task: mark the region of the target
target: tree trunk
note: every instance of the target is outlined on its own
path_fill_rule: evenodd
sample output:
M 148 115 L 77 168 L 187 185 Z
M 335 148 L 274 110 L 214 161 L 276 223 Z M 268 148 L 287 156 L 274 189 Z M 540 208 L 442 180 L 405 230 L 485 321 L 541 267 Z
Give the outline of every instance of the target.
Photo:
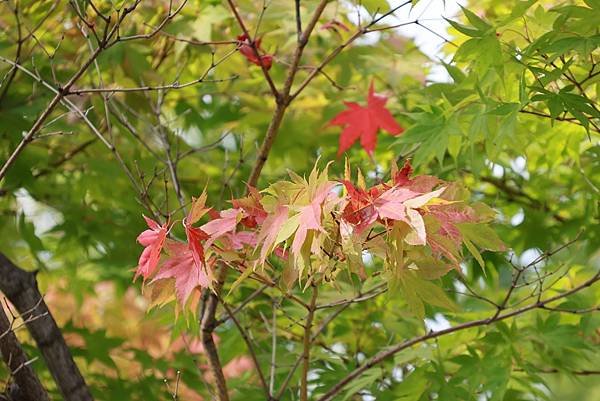
M 0 252 L 0 289 L 15 307 L 26 322 L 27 327 L 42 354 L 49 369 L 65 401 L 93 401 L 92 396 L 73 358 L 60 330 L 43 299 L 37 285 L 35 274 L 25 271 L 15 265 Z

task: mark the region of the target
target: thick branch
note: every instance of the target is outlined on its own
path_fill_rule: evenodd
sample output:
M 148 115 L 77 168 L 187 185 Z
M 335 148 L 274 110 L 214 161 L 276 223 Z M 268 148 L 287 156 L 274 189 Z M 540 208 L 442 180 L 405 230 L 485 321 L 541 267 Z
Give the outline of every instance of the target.
M 19 395 L 13 398 L 25 401 L 48 401 L 49 397 L 32 367 L 13 330 L 12 325 L 0 304 L 0 352 L 4 361 L 8 367 L 18 388 L 12 391 Z
M 304 50 L 311 34 L 327 4 L 327 0 L 322 0 L 317 7 L 313 15 L 304 32 L 301 33 L 298 42 L 284 85 L 282 94 L 276 97 L 277 102 L 277 106 L 272 119 L 262 143 L 255 165 L 250 176 L 248 184 L 252 186 L 256 186 L 258 179 L 266 161 L 286 111 L 293 98 L 290 94 L 294 79 L 299 68 L 300 61 Z
M 20 269 L 0 252 L 0 289 L 4 294 L 17 309 L 26 323 L 28 329 L 42 354 L 51 373 L 65 401 L 89 401 L 94 400 L 73 358 L 58 326 L 39 292 L 34 274 Z M 29 319 L 33 316 L 40 316 L 35 319 Z
M 211 373 L 215 382 L 217 393 L 217 401 L 229 401 L 229 396 L 226 382 L 216 346 L 212 335 L 216 325 L 215 316 L 216 311 L 219 300 L 217 296 L 211 292 L 208 296 L 206 303 L 206 308 L 204 311 L 201 322 L 201 339 L 209 364 Z M 213 290 L 217 293 L 221 291 L 227 272 L 227 267 L 222 265 L 218 273 L 216 288 Z

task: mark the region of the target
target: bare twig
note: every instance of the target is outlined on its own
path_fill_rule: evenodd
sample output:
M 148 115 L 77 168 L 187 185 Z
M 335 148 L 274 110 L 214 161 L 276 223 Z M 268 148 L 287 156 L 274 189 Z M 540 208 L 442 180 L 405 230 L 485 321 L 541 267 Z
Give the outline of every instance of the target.
M 329 401 L 342 390 L 350 382 L 367 370 L 381 363 L 388 358 L 398 353 L 403 350 L 425 341 L 471 328 L 490 325 L 499 321 L 518 316 L 535 309 L 542 309 L 551 303 L 569 296 L 591 286 L 600 280 L 600 271 L 591 278 L 569 290 L 559 294 L 506 313 L 495 314 L 489 318 L 470 321 L 439 331 L 431 331 L 424 335 L 407 340 L 382 351 L 366 361 L 360 366 L 350 373 L 319 398 L 318 401 Z
M 226 0 L 234 16 L 237 21 L 257 59 L 259 62 L 262 72 L 274 98 L 278 100 L 280 99 L 280 94 L 276 87 L 268 70 L 266 66 L 264 65 L 263 60 L 260 55 L 254 39 L 250 34 L 250 33 L 239 13 L 235 4 L 233 0 Z
M 234 323 L 238 329 L 245 343 L 250 354 L 254 364 L 262 387 L 265 393 L 266 399 L 270 399 L 271 394 L 261 367 L 257 357 L 256 353 L 248 335 L 246 331 L 232 312 L 229 306 L 220 298 L 221 303 L 228 314 L 230 318 Z

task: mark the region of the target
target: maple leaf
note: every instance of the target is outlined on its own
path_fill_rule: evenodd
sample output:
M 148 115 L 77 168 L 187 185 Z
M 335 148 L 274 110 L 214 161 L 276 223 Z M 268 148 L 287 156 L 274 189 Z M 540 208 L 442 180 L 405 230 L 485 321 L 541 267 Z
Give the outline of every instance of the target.
M 327 208 L 331 208 L 340 200 L 330 191 L 338 184 L 328 180 L 328 166 L 319 174 L 315 165 L 307 181 L 298 177 L 295 179 L 303 181 L 304 190 L 302 192 L 304 196 L 301 197 L 305 203 L 299 205 L 299 213 L 294 216 L 298 223 L 294 238 L 291 247 L 292 254 L 299 255 L 300 250 L 306 239 L 309 230 L 325 232 L 321 223 L 322 211 Z
M 273 213 L 269 214 L 264 221 L 257 238 L 257 243 L 262 243 L 260 258 L 261 263 L 264 262 L 268 254 L 276 243 L 276 240 L 283 225 L 288 219 L 288 207 L 285 205 L 278 205 Z
M 298 254 L 305 241 L 309 229 L 324 232 L 324 230 L 321 224 L 321 205 L 325 199 L 332 187 L 333 186 L 327 186 L 322 188 L 321 192 L 312 200 L 310 204 L 301 208 L 298 215 L 299 223 L 291 248 L 292 254 Z
M 403 186 L 409 184 L 412 180 L 409 178 L 413 171 L 413 169 L 410 163 L 410 160 L 406 160 L 404 166 L 398 171 L 394 171 L 394 168 L 397 168 L 395 162 L 392 167 L 392 172 L 393 180 L 395 185 Z
M 262 66 L 268 71 L 272 66 L 273 56 L 268 54 L 260 55 L 260 53 L 258 58 L 256 54 L 263 51 L 261 47 L 261 39 L 256 39 L 254 42 L 255 50 L 252 46 L 252 43 L 246 34 L 242 34 L 237 37 L 238 43 L 238 48 L 240 53 L 250 62 L 255 65 Z
M 381 194 L 376 187 L 366 190 L 359 187 L 355 187 L 350 181 L 344 179 L 343 183 L 348 194 L 345 207 L 343 208 L 342 215 L 342 219 L 353 225 L 358 233 L 362 232 L 366 228 L 371 224 L 375 222 L 377 218 L 377 214 L 373 205 L 374 200 Z
M 224 237 L 227 243 L 228 247 L 234 250 L 240 250 L 246 245 L 254 247 L 257 243 L 257 234 L 252 231 L 238 231 L 240 232 L 227 233 Z
M 155 221 L 145 216 L 143 216 L 149 228 L 141 233 L 137 238 L 137 240 L 141 245 L 145 247 L 140 256 L 134 280 L 141 275 L 145 281 L 148 277 L 155 271 L 159 261 L 162 248 L 169 230 L 169 223 L 165 222 L 162 226 Z
M 195 263 L 198 268 L 202 268 L 204 264 L 204 249 L 201 243 L 201 241 L 208 239 L 207 233 L 198 228 L 191 226 L 195 223 L 205 214 L 210 210 L 204 206 L 207 198 L 206 191 L 204 191 L 199 198 L 193 200 L 192 206 L 189 213 L 183 221 L 184 226 L 188 243 L 188 247 L 192 254 Z
M 406 242 L 411 245 L 426 245 L 426 234 L 424 221 L 421 214 L 417 209 L 424 206 L 433 199 L 438 197 L 446 190 L 445 186 L 439 189 L 428 193 L 422 194 L 417 193 L 405 188 L 394 187 L 381 195 L 377 200 L 375 207 L 380 219 L 387 219 L 403 221 L 413 228 L 414 232 L 407 235 Z
M 184 223 L 188 245 L 189 250 L 191 251 L 194 258 L 195 263 L 198 267 L 202 267 L 204 263 L 204 249 L 202 245 L 201 241 L 205 240 L 209 238 L 207 234 L 199 228 L 193 227 Z
M 457 205 L 452 204 L 450 205 L 435 205 L 430 207 L 429 211 L 434 218 L 440 223 L 439 234 L 453 240 L 457 245 L 462 241 L 462 236 L 456 223 L 473 222 L 477 221 L 477 217 L 473 209 L 467 206 Z
M 235 208 L 233 209 L 228 209 L 220 212 L 218 217 L 217 217 L 200 227 L 208 236 L 208 240 L 205 242 L 207 247 L 213 244 L 218 239 L 229 233 L 234 233 L 237 225 L 240 220 L 244 215 L 244 210 Z
M 412 187 L 414 180 L 409 180 L 410 165 L 406 164 L 402 170 L 393 176 L 393 182 L 399 183 L 392 186 L 385 184 L 381 184 L 368 189 L 357 188 L 349 180 L 344 180 L 343 183 L 348 193 L 345 205 L 342 212 L 342 220 L 353 225 L 355 231 L 358 235 L 378 220 L 387 225 L 386 221 L 402 221 L 408 224 L 414 231 L 406 237 L 407 244 L 416 245 L 425 245 L 426 241 L 425 225 L 421 213 L 417 210 L 442 193 L 445 188 L 423 193 L 415 191 Z M 417 187 L 423 187 L 419 182 Z
M 263 223 L 267 216 L 267 213 L 260 202 L 261 196 L 257 189 L 251 186 L 248 186 L 248 196 L 241 198 L 232 200 L 232 206 L 237 209 L 242 209 L 245 213 L 240 222 L 243 225 L 248 228 L 254 228 L 258 225 Z
M 159 272 L 153 279 L 153 283 L 158 280 L 171 278 L 175 279 L 175 287 L 177 298 L 182 306 L 186 303 L 193 290 L 198 287 L 209 287 L 212 280 L 211 276 L 205 265 L 199 267 L 196 263 L 194 253 L 185 243 L 170 242 L 168 246 L 170 252 L 172 256 L 164 262 Z
M 370 156 L 376 147 L 378 129 L 382 129 L 393 135 L 398 135 L 402 133 L 403 129 L 394 119 L 389 110 L 385 108 L 387 98 L 374 92 L 373 80 L 370 85 L 367 101 L 367 106 L 362 106 L 354 102 L 344 102 L 348 109 L 341 112 L 334 117 L 329 123 L 329 125 L 335 125 L 344 126 L 339 142 L 338 156 L 348 149 L 360 138 L 360 144 Z

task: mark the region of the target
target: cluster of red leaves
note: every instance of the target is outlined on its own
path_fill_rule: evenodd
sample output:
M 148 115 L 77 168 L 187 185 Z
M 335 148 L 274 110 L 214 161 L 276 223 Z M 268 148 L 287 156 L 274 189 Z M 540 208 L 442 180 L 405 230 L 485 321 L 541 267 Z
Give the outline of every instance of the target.
M 251 63 L 259 66 L 263 66 L 267 71 L 272 67 L 273 59 L 273 55 L 267 54 L 260 54 L 265 52 L 263 50 L 261 47 L 261 39 L 259 38 L 252 43 L 251 39 L 245 34 L 237 36 L 238 44 L 238 49 L 241 54 Z
M 411 177 L 412 169 L 408 162 L 402 169 L 392 172 L 390 181 L 367 188 L 360 174 L 356 184 L 352 182 L 348 166 L 343 181 L 328 180 L 327 171 L 319 172 L 315 168 L 307 179 L 290 172 L 290 180 L 277 182 L 260 192 L 250 187 L 248 197 L 232 200 L 232 208 L 217 212 L 206 207 L 206 193 L 194 200 L 190 212 L 182 221 L 187 241 L 166 238 L 172 227 L 168 222 L 162 225 L 146 217 L 149 229 L 140 234 L 137 241 L 145 247 L 140 257 L 136 275 L 153 281 L 174 280 L 175 296 L 183 306 L 197 287 L 211 288 L 214 280 L 213 271 L 217 261 L 239 270 L 245 278 L 253 272 L 274 269 L 269 261 L 270 255 L 283 260 L 286 269 L 283 273 L 288 286 L 299 280 L 310 279 L 312 274 L 327 274 L 341 263 L 352 272 L 364 277 L 361 255 L 367 251 L 387 262 L 393 252 L 398 256 L 398 243 L 402 243 L 401 260 L 405 252 L 412 255 L 412 264 L 418 268 L 420 258 L 436 258 L 443 274 L 460 263 L 462 243 L 477 257 L 478 253 L 473 243 L 484 249 L 500 249 L 503 245 L 494 239 L 480 242 L 476 235 L 482 234 L 490 236 L 486 223 L 493 219 L 495 213 L 482 204 L 467 205 L 468 196 L 458 185 L 445 182 L 430 175 Z M 205 214 L 211 219 L 200 226 L 195 226 Z

